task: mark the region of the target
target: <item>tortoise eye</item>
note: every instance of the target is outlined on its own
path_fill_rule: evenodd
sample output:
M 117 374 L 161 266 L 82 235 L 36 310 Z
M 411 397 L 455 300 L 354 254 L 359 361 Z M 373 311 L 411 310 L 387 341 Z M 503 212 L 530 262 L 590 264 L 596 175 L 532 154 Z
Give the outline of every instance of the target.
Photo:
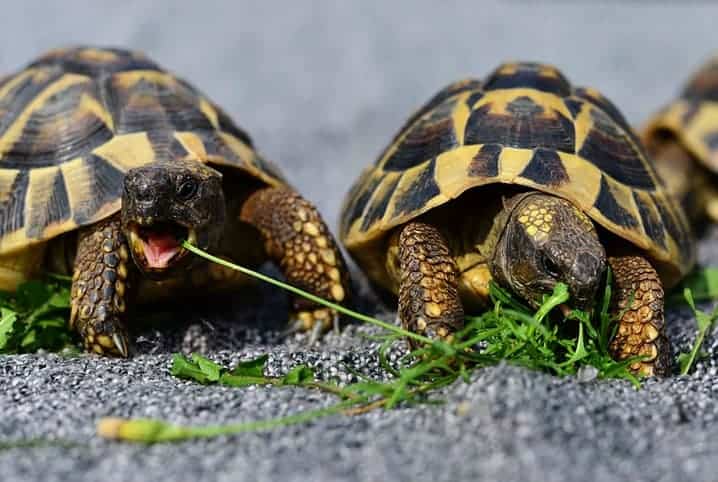
M 197 191 L 198 187 L 198 183 L 193 179 L 187 179 L 180 183 L 177 189 L 177 196 L 182 200 L 187 200 L 193 197 Z
M 555 262 L 545 255 L 542 255 L 542 263 L 545 273 L 556 279 L 559 277 L 559 269 Z

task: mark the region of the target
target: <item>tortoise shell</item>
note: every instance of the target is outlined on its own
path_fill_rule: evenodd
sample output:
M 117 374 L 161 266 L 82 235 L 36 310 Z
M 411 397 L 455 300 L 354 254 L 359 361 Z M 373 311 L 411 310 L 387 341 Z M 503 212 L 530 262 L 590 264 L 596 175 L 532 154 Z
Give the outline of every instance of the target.
M 647 140 L 653 135 L 672 135 L 700 162 L 712 171 L 718 173 L 718 55 L 699 70 L 688 82 L 679 98 L 656 114 L 648 123 L 644 131 Z
M 19 72 L 0 79 L 0 254 L 15 251 L 112 215 L 120 209 L 124 174 L 130 169 L 152 162 L 188 159 L 239 170 L 270 185 L 280 185 L 286 183 L 277 170 L 254 151 L 250 137 L 219 108 L 186 82 L 165 71 L 142 54 L 115 49 L 71 48 L 50 51 Z
M 573 87 L 554 66 L 529 63 L 510 63 L 501 66 L 483 82 L 472 78 L 452 84 L 442 90 L 413 115 L 372 167 L 364 171 L 347 196 L 342 209 L 340 233 L 349 251 L 362 263 L 372 263 L 382 246 L 381 240 L 394 228 L 459 196 L 468 189 L 496 183 L 519 185 L 557 195 L 573 202 L 604 228 L 643 249 L 654 261 L 668 285 L 676 281 L 693 266 L 695 247 L 684 214 L 672 201 L 626 120 L 608 99 L 592 88 Z

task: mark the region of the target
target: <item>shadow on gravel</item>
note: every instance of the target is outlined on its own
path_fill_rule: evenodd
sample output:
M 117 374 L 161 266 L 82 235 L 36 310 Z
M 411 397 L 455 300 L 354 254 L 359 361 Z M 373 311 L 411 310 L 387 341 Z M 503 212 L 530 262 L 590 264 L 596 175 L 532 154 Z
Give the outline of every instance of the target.
M 135 313 L 130 335 L 134 342 L 134 354 L 154 354 L 179 352 L 190 353 L 195 352 L 205 354 L 225 350 L 238 352 L 250 345 L 277 345 L 282 343 L 288 325 L 291 306 L 290 295 L 279 289 L 257 281 L 240 292 L 233 294 L 213 295 L 209 293 L 192 298 L 180 298 L 175 301 L 143 306 Z M 353 298 L 350 303 L 353 309 L 372 314 L 385 308 L 382 301 L 370 292 L 365 280 L 353 273 Z M 274 266 L 268 266 L 262 271 L 271 276 L 281 279 L 281 274 Z M 344 316 L 341 320 L 341 327 L 358 323 Z

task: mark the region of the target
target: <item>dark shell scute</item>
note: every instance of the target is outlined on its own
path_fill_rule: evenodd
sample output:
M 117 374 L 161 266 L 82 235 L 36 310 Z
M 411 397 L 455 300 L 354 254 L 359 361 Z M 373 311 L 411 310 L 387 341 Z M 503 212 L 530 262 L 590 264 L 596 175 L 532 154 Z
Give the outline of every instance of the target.
M 29 76 L 16 85 L 12 86 L 9 90 L 0 100 L 0 136 L 4 135 L 7 130 L 15 123 L 28 106 L 36 97 L 41 92 L 51 84 L 60 78 L 63 74 L 62 70 L 56 69 L 51 71 L 49 78 L 39 80 L 33 76 Z
M 585 100 L 600 108 L 602 110 L 617 124 L 638 143 L 637 139 L 634 134 L 633 130 L 623 115 L 615 105 L 606 97 L 594 91 L 592 94 L 589 94 L 585 88 L 578 88 L 574 90 L 576 96 Z
M 124 173 L 113 166 L 110 163 L 98 156 L 90 154 L 83 161 L 83 167 L 89 171 L 87 178 L 92 180 L 91 195 L 80 203 L 74 207 L 74 222 L 79 225 L 84 225 L 88 223 L 98 210 L 103 205 L 121 197 L 124 177 Z
M 479 90 L 481 86 L 480 80 L 470 78 L 454 82 L 443 88 L 428 101 L 418 109 L 408 118 L 389 144 L 387 148 L 378 158 L 383 159 L 388 151 L 407 130 L 411 129 L 416 121 L 441 104 L 451 97 L 467 91 L 475 90 Z M 477 95 L 480 97 L 483 93 L 477 92 L 470 97 Z
M 432 159 L 421 171 L 419 175 L 414 181 L 411 188 L 397 196 L 394 207 L 393 216 L 399 216 L 403 214 L 414 212 L 422 208 L 429 201 L 440 194 L 440 189 L 436 182 L 435 177 L 436 160 Z
M 389 185 L 382 189 L 381 196 L 370 205 L 362 221 L 361 230 L 365 231 L 371 227 L 376 222 L 383 217 L 386 212 L 389 202 L 401 177 L 397 176 Z
M 475 144 L 498 144 L 508 147 L 531 149 L 541 147 L 571 153 L 575 153 L 575 129 L 572 121 L 556 111 L 546 112 L 542 106 L 534 102 L 531 98 L 522 96 L 515 99 L 507 105 L 506 110 L 511 114 L 493 113 L 490 102 L 472 111 L 466 125 L 464 143 L 468 145 Z
M 238 139 L 248 146 L 253 148 L 253 143 L 248 133 L 238 127 L 224 111 L 216 107 L 215 109 L 217 113 L 219 126 L 221 130 L 230 134 Z
M 556 186 L 569 181 L 569 177 L 561 159 L 556 151 L 539 148 L 534 153 L 531 159 L 520 175 L 541 185 L 552 186 Z
M 101 75 L 111 75 L 115 73 L 134 70 L 153 70 L 162 71 L 156 63 L 145 57 L 127 50 L 111 48 L 99 49 L 79 47 L 46 56 L 32 63 L 29 67 L 52 66 L 58 66 L 65 72 L 92 77 L 97 77 Z M 98 54 L 93 59 L 93 53 Z
M 25 200 L 29 185 L 29 172 L 25 170 L 18 172 L 9 189 L 7 198 L 0 202 L 0 233 L 9 233 L 17 230 L 24 226 L 25 222 Z
M 420 164 L 458 146 L 451 113 L 457 102 L 452 99 L 439 106 L 427 117 L 416 122 L 408 131 L 399 143 L 395 151 L 386 161 L 382 167 L 388 171 L 402 171 Z
M 42 201 L 44 206 L 37 206 L 38 203 L 33 203 L 33 199 L 28 199 L 28 203 L 36 205 L 29 210 L 31 214 L 27 227 L 27 236 L 33 238 L 39 238 L 42 234 L 44 228 L 51 224 L 69 219 L 71 212 L 69 197 L 67 192 L 67 188 L 62 171 L 58 169 L 52 184 L 52 191 L 46 203 L 44 198 L 37 201 Z
M 622 131 L 616 128 L 615 124 L 606 114 L 599 110 L 593 108 L 591 113 L 594 123 L 578 154 L 615 179 L 627 185 L 648 190 L 655 190 L 656 186 L 647 168 L 640 152 L 630 138 Z
M 179 84 L 174 85 L 154 82 L 142 79 L 127 89 L 110 83 L 112 103 L 112 111 L 115 122 L 115 129 L 118 134 L 156 130 L 179 131 L 214 130 L 214 128 L 198 107 L 195 93 L 185 89 Z
M 666 249 L 665 230 L 661 219 L 655 216 L 653 212 L 635 191 L 632 195 L 637 206 L 642 220 L 646 234 L 658 245 Z
M 571 87 L 567 80 L 555 69 L 540 64 L 532 63 L 518 63 L 511 73 L 502 73 L 502 66 L 488 78 L 484 85 L 484 89 L 488 91 L 500 89 L 521 88 L 529 88 L 551 93 L 564 97 L 570 95 Z
M 378 177 L 372 177 L 369 181 L 362 182 L 363 178 L 359 181 L 357 185 L 353 186 L 350 191 L 350 200 L 345 209 L 342 221 L 344 226 L 343 231 L 345 231 L 355 221 L 361 216 L 368 202 L 381 179 Z
M 687 231 L 679 226 L 679 221 L 677 221 L 672 212 L 662 201 L 653 196 L 651 197 L 658 209 L 662 221 L 667 231 L 679 246 L 681 252 L 690 252 L 692 242 Z
M 570 112 L 574 120 L 578 116 L 584 103 L 575 99 L 567 98 L 569 99 L 564 99 L 564 103 Z
M 488 178 L 498 176 L 499 170 L 499 158 L 503 147 L 497 144 L 487 144 L 482 146 L 478 153 L 474 157 L 469 165 L 468 176 L 473 177 L 484 177 Z
M 627 211 L 624 207 L 620 205 L 612 193 L 608 182 L 603 174 L 601 177 L 601 185 L 599 193 L 594 203 L 594 207 L 608 219 L 619 226 L 626 228 L 634 228 L 638 226 L 638 222 L 632 214 Z
M 79 108 L 84 95 L 94 97 L 95 93 L 90 84 L 85 83 L 72 85 L 48 98 L 46 102 L 30 114 L 23 126 L 21 135 L 9 150 L 0 157 L 0 168 L 29 168 L 56 165 L 81 156 L 110 140 L 114 135 L 108 126 L 91 112 Z

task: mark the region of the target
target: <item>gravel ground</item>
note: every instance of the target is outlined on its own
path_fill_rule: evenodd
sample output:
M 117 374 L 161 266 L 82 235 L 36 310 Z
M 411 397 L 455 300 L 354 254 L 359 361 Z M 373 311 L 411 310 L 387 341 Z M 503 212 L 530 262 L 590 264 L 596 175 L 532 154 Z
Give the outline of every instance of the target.
M 560 379 L 509 366 L 484 369 L 441 392 L 445 405 L 377 412 L 355 417 L 330 417 L 305 425 L 233 437 L 148 447 L 105 442 L 94 437 L 94 423 L 102 416 L 157 417 L 184 424 L 227 423 L 263 419 L 328 405 L 335 400 L 322 394 L 298 389 L 204 387 L 172 378 L 167 371 L 173 351 L 199 351 L 225 364 L 269 352 L 271 373 L 282 373 L 298 363 L 309 363 L 324 379 L 349 380 L 353 376 L 347 367 L 380 377 L 375 346 L 361 335 L 373 330 L 353 325 L 309 348 L 301 336 L 281 340 L 287 304 L 285 296 L 263 287 L 232 300 L 207 300 L 174 312 L 171 322 L 137 333 L 138 355 L 130 360 L 105 360 L 90 356 L 67 358 L 51 354 L 0 357 L 0 442 L 51 438 L 61 444 L 0 450 L 0 477 L 3 481 L 266 480 L 506 480 L 676 480 L 715 481 L 718 431 L 718 342 L 712 335 L 707 341 L 708 356 L 691 376 L 648 381 L 639 392 L 625 382 Z M 687 74 L 711 53 L 716 44 L 715 21 L 718 9 L 709 3 L 691 2 L 681 9 L 667 3 L 511 2 L 367 2 L 203 2 L 129 0 L 121 2 L 24 2 L 4 7 L 0 71 L 12 71 L 48 47 L 77 43 L 114 44 L 144 49 L 164 65 L 186 77 L 227 108 L 253 136 L 263 152 L 276 161 L 301 191 L 316 202 L 335 226 L 342 194 L 364 165 L 375 157 L 411 110 L 447 82 L 466 75 L 483 75 L 503 60 L 519 58 L 554 62 L 576 83 L 595 85 L 615 101 L 632 122 L 639 122 L 674 93 Z M 685 309 L 668 313 L 670 335 L 680 351 L 693 339 L 693 321 Z M 718 231 L 712 230 L 701 244 L 701 261 L 718 265 Z M 367 294 L 364 307 L 374 306 Z

